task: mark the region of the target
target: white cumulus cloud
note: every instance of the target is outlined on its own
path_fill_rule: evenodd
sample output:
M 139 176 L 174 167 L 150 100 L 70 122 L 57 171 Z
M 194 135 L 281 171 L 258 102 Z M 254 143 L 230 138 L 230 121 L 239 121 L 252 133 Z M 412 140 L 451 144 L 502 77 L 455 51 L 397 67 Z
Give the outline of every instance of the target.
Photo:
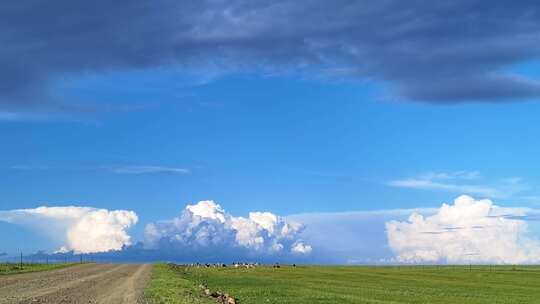
M 170 249 L 185 252 L 226 252 L 233 256 L 238 255 L 250 254 L 259 256 L 277 254 L 282 255 L 293 254 L 307 255 L 311 253 L 312 249 L 310 245 L 304 243 L 299 236 L 304 228 L 302 224 L 287 221 L 283 218 L 268 212 L 251 212 L 248 217 L 236 217 L 228 213 L 219 205 L 212 201 L 202 201 L 194 205 L 188 205 L 180 216 L 171 220 L 148 224 L 145 229 L 145 245 L 151 249 Z
M 293 253 L 304 254 L 310 254 L 312 251 L 312 246 L 304 244 L 303 242 L 297 242 L 293 244 L 291 250 Z
M 389 245 L 396 255 L 395 259 L 400 262 L 414 263 L 419 262 L 476 263 L 536 263 L 540 261 L 540 242 L 528 235 L 528 224 L 525 219 L 529 210 L 525 208 L 504 208 L 496 206 L 488 199 L 476 200 L 469 196 L 464 195 L 457 198 L 452 205 L 443 204 L 434 215 L 424 216 L 414 212 L 407 221 L 392 221 L 386 222 L 386 231 Z
M 39 232 L 48 234 L 51 237 L 64 243 L 60 251 L 73 251 L 77 253 L 89 253 L 104 252 L 114 250 L 121 250 L 123 246 L 131 244 L 131 239 L 127 232 L 129 228 L 136 224 L 138 220 L 137 214 L 132 211 L 119 210 L 111 211 L 104 209 L 98 209 L 86 207 L 65 206 L 67 207 L 40 207 L 33 209 L 23 209 L 4 211 L 0 211 L 0 221 L 6 222 L 29 227 Z

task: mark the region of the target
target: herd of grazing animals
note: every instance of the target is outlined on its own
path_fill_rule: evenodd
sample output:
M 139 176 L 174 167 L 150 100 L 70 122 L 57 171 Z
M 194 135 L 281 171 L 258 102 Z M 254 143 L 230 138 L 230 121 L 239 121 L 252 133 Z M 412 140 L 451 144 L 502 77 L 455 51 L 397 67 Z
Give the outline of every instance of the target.
M 235 262 L 228 265 L 224 263 L 194 263 L 182 265 L 171 263 L 168 264 L 171 268 L 180 270 L 181 269 L 185 269 L 189 267 L 204 268 L 224 268 L 231 267 L 236 269 L 241 268 L 246 268 L 248 269 L 263 266 L 269 267 L 270 265 L 263 265 L 258 263 L 244 262 Z M 239 301 L 232 296 L 228 294 L 217 291 L 211 291 L 206 284 L 200 284 L 199 289 L 207 296 L 213 298 L 220 304 L 237 304 Z M 270 266 L 275 269 L 281 268 L 281 265 L 279 263 L 275 263 Z M 291 266 L 296 267 L 296 263 Z
M 253 268 L 258 267 L 263 265 L 258 263 L 244 262 L 235 262 L 228 265 L 224 263 L 193 263 L 185 265 L 169 264 L 169 265 L 174 267 L 183 266 L 201 268 L 224 268 L 228 267 L 239 268 Z M 281 267 L 279 263 L 276 263 L 271 266 L 274 268 L 279 268 Z M 291 266 L 296 267 L 296 263 Z

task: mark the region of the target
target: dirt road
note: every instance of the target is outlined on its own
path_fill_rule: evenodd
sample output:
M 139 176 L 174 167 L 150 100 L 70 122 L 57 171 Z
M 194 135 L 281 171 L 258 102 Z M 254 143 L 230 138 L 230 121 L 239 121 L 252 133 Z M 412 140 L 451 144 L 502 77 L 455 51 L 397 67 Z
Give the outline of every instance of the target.
M 92 303 L 115 304 L 125 303 L 129 304 L 142 303 L 142 291 L 151 273 L 151 265 L 105 264 L 86 264 L 50 271 L 14 275 L 0 276 L 0 304 L 25 303 L 48 303 L 53 304 L 81 303 L 88 304 Z

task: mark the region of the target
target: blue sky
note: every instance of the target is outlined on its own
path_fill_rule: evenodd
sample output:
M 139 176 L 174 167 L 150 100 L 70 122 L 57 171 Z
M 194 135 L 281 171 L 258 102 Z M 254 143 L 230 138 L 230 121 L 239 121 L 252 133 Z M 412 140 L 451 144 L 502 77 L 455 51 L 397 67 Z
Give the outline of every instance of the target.
M 355 17 L 366 13 L 358 8 L 350 14 L 345 3 L 335 3 L 335 14 L 317 27 L 308 22 L 324 12 L 325 3 L 309 1 L 310 15 L 290 29 L 300 8 L 292 4 L 269 6 L 258 2 L 251 8 L 234 1 L 229 8 L 210 2 L 195 8 L 180 0 L 168 14 L 182 8 L 220 15 L 212 20 L 184 17 L 182 25 L 160 21 L 153 30 L 159 33 L 157 43 L 141 26 L 121 37 L 123 25 L 114 18 L 105 23 L 100 16 L 79 21 L 87 49 L 77 46 L 77 34 L 65 27 L 74 21 L 62 20 L 32 37 L 21 34 L 39 28 L 39 20 L 5 21 L 13 36 L 2 38 L 11 46 L 0 55 L 14 73 L 0 75 L 7 89 L 0 97 L 0 128 L 2 153 L 0 159 L 0 210 L 31 209 L 40 206 L 76 206 L 135 211 L 139 220 L 129 231 L 134 241 L 145 241 L 145 225 L 179 216 L 186 205 L 212 199 L 234 216 L 246 216 L 253 211 L 266 211 L 303 220 L 306 214 L 341 214 L 345 212 L 437 208 L 462 194 L 491 199 L 499 206 L 540 209 L 539 177 L 536 159 L 540 152 L 537 138 L 540 131 L 537 47 L 527 40 L 540 32 L 534 18 L 524 13 L 531 7 L 517 5 L 510 10 L 472 8 L 460 1 L 446 8 L 414 3 L 412 20 L 422 20 L 414 28 L 399 11 L 405 8 L 396 3 L 370 8 L 396 18 L 397 25 L 378 23 L 380 37 L 367 33 Z M 62 241 L 40 235 L 33 225 L 21 225 L 0 222 L 0 252 L 55 250 Z M 387 244 L 384 223 L 393 219 L 406 220 L 402 213 L 379 220 L 377 225 L 361 219 L 349 226 L 330 225 L 338 230 L 349 229 L 352 243 L 358 227 L 378 227 L 376 241 L 381 251 L 365 253 L 362 238 L 350 248 L 348 260 L 375 260 L 392 256 Z M 147 23 L 157 14 L 119 5 L 111 8 L 112 14 L 132 14 Z M 478 21 L 466 25 L 457 17 L 444 17 L 444 10 L 477 12 Z M 98 47 L 102 33 L 110 33 L 113 42 Z M 518 15 L 532 22 L 529 27 L 512 20 Z M 495 33 L 488 31 L 494 19 L 503 30 Z M 68 47 L 62 61 L 53 51 Z M 468 29 L 463 33 L 451 29 L 456 23 Z M 263 13 L 260 20 L 252 19 L 256 8 Z M 266 18 L 277 15 L 286 17 L 280 22 Z M 65 3 L 57 3 L 56 10 L 65 9 Z M 104 8 L 109 4 L 99 2 L 95 6 Z M 11 5 L 7 10 L 25 10 Z M 181 25 L 193 26 L 187 33 Z M 507 40 L 517 34 L 521 39 Z M 147 42 L 139 45 L 137 37 Z

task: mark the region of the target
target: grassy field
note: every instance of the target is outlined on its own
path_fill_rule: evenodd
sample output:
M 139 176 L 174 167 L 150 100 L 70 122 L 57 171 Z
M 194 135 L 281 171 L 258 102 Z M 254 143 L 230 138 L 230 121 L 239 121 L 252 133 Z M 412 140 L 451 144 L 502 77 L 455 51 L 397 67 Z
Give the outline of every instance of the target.
M 149 303 L 178 304 L 188 304 L 211 303 L 215 304 L 215 302 L 203 296 L 200 289 L 198 289 L 196 282 L 185 276 L 180 272 L 168 265 L 162 264 L 154 265 L 151 279 L 145 290 L 145 297 Z
M 284 267 L 277 269 L 269 267 L 260 267 L 252 269 L 216 268 L 192 268 L 180 267 L 172 268 L 166 265 L 157 265 L 147 294 L 155 299 L 155 303 L 216 303 L 206 301 L 197 285 L 204 283 L 213 291 L 227 292 L 237 298 L 241 304 L 282 303 L 308 304 L 321 303 L 329 304 L 334 303 L 540 303 L 540 267 L 532 266 L 506 267 L 474 266 L 470 270 L 468 266 L 423 267 L 419 266 L 409 267 L 329 267 L 324 266 L 292 267 Z
M 67 263 L 69 264 L 60 263 L 62 264 L 54 263 L 56 264 L 49 264 L 27 263 L 23 263 L 22 266 L 17 263 L 0 263 L 0 275 L 13 274 L 40 271 L 51 270 L 66 267 L 74 264 Z

